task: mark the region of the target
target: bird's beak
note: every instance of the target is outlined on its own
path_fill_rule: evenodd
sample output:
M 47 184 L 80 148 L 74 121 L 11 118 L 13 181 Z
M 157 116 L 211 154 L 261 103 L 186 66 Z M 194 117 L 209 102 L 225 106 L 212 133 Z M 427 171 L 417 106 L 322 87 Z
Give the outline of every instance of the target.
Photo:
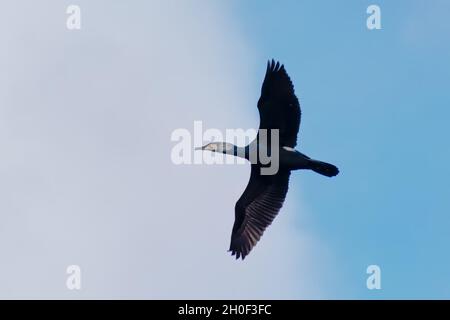
M 204 150 L 204 147 L 197 147 L 193 150 Z

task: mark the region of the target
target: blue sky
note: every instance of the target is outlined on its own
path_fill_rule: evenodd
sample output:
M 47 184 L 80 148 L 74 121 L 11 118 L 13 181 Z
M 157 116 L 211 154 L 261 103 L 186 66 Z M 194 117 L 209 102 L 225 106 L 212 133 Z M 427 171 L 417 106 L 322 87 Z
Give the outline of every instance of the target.
M 236 1 L 232 3 L 234 12 L 238 12 L 238 22 L 248 40 L 258 49 L 258 65 L 271 56 L 283 62 L 294 82 L 303 110 L 299 149 L 309 155 L 335 163 L 340 167 L 341 173 L 336 179 L 325 180 L 311 173 L 296 174 L 292 184 L 301 184 L 302 199 L 314 210 L 310 226 L 334 254 L 336 265 L 329 265 L 329 296 L 336 298 L 450 298 L 450 258 L 447 247 L 450 242 L 450 202 L 449 198 L 450 158 L 448 121 L 450 101 L 448 86 L 450 78 L 450 21 L 446 18 L 450 13 L 450 3 L 443 1 L 282 1 L 248 1 L 244 3 Z M 369 291 L 365 286 L 365 268 L 371 264 L 380 265 L 382 272 L 382 290 Z M 366 9 L 372 3 L 381 7 L 382 30 L 367 30 L 366 25 Z

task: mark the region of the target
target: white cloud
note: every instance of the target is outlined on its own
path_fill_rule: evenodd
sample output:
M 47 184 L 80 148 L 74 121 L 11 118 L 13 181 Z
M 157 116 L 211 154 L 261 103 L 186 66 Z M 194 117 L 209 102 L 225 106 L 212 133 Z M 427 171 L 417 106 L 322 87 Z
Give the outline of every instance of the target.
M 80 31 L 68 31 L 65 27 L 65 4 L 51 1 L 12 2 L 3 8 L 1 35 L 5 41 L 1 44 L 0 109 L 0 250 L 3 254 L 0 269 L 0 297 L 79 298 L 293 298 L 321 296 L 318 262 L 325 263 L 314 251 L 320 249 L 316 239 L 305 230 L 297 230 L 290 225 L 295 214 L 304 214 L 294 196 L 289 196 L 289 204 L 245 262 L 236 262 L 226 253 L 234 216 L 234 204 L 247 184 L 249 168 L 245 166 L 174 166 L 170 161 L 170 134 L 174 128 L 191 128 L 194 120 L 203 120 L 206 125 L 243 128 L 257 126 L 256 100 L 257 90 L 264 71 L 250 69 L 253 54 L 245 39 L 241 37 L 226 7 L 207 1 L 159 1 L 130 3 L 103 1 L 78 1 L 82 11 L 82 27 Z M 66 267 L 72 264 L 81 265 L 83 290 L 76 292 L 66 290 Z

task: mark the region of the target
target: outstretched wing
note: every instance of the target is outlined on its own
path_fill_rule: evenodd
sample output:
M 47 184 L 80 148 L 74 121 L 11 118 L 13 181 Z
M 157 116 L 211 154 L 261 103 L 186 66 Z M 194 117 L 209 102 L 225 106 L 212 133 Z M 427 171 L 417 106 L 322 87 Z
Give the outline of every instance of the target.
M 297 135 L 299 130 L 301 118 L 301 111 L 299 102 L 295 94 L 293 85 L 283 65 L 273 60 L 268 62 L 267 69 L 261 92 L 261 96 L 258 102 L 258 107 L 260 115 L 260 129 L 279 129 L 280 143 L 281 146 L 295 147 L 297 143 Z
M 256 166 L 252 164 L 250 180 L 244 192 L 236 203 L 235 210 L 235 219 L 231 239 L 230 249 L 232 255 L 236 255 L 236 259 L 240 258 L 244 259 L 249 253 L 259 240 L 265 230 L 272 222 L 280 210 L 287 195 L 290 171 L 280 171 L 274 175 L 260 175 L 260 169 Z

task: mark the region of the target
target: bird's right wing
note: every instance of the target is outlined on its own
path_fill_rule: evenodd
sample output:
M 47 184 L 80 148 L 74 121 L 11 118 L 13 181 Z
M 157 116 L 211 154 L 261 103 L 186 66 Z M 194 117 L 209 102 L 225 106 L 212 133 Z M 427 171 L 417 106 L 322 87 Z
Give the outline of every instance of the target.
M 276 175 L 260 175 L 260 169 L 256 166 L 252 165 L 250 180 L 244 192 L 236 204 L 235 209 L 235 219 L 231 239 L 230 249 L 232 255 L 236 255 L 236 259 L 240 258 L 244 259 L 249 253 L 259 240 L 265 230 L 272 222 L 280 210 L 287 195 L 290 172 L 280 170 Z
M 301 119 L 301 111 L 299 102 L 295 94 L 294 87 L 286 71 L 284 66 L 273 60 L 268 63 L 266 73 L 262 86 L 260 98 L 257 105 L 260 115 L 260 129 L 279 129 L 280 145 L 294 148 L 297 143 L 297 135 L 299 130 Z

